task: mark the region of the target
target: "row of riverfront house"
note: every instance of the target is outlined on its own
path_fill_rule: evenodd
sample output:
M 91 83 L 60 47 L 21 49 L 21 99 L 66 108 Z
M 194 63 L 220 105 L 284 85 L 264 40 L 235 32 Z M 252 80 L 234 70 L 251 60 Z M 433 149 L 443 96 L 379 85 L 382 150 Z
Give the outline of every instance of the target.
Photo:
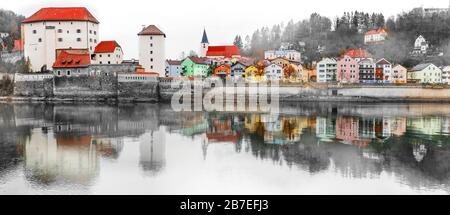
M 74 76 L 99 74 L 99 70 L 111 71 L 111 66 L 116 66 L 113 71 L 144 74 L 161 77 L 230 77 L 256 81 L 269 80 L 284 80 L 302 82 L 314 82 L 325 83 L 329 82 L 352 83 L 395 83 L 399 84 L 408 83 L 449 83 L 450 66 L 440 68 L 432 64 L 420 64 L 409 70 L 400 65 L 394 64 L 387 59 L 373 59 L 367 51 L 360 49 L 350 49 L 343 55 L 336 58 L 325 58 L 308 68 L 301 64 L 301 52 L 284 48 L 266 51 L 264 60 L 258 60 L 248 57 L 242 56 L 238 47 L 233 45 L 211 46 L 205 29 L 201 38 L 199 56 L 191 56 L 181 60 L 166 60 L 165 53 L 165 44 L 166 34 L 154 25 L 145 26 L 137 35 L 139 54 L 139 60 L 124 60 L 124 52 L 117 41 L 100 41 L 99 22 L 85 7 L 54 7 L 50 8 L 42 8 L 22 22 L 22 35 L 20 40 L 16 42 L 23 51 L 24 58 L 29 62 L 30 70 L 34 72 L 51 72 L 55 75 L 69 77 Z

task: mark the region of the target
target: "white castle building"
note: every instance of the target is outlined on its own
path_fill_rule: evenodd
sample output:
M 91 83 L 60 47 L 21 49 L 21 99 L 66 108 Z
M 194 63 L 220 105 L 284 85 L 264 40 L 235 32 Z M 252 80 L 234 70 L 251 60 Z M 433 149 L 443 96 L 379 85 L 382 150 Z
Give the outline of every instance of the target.
M 154 72 L 159 73 L 159 77 L 165 77 L 165 41 L 166 35 L 158 28 L 154 25 L 149 25 L 151 26 L 146 27 L 138 34 L 139 40 L 139 61 L 142 66 L 146 72 Z
M 35 72 L 43 70 L 50 69 L 55 61 L 56 57 L 56 50 L 61 49 L 86 49 L 92 54 L 99 40 L 99 22 L 86 8 L 80 7 L 65 7 L 61 8 L 42 8 L 31 16 L 25 19 L 22 23 L 22 35 L 25 59 L 29 59 L 31 68 Z

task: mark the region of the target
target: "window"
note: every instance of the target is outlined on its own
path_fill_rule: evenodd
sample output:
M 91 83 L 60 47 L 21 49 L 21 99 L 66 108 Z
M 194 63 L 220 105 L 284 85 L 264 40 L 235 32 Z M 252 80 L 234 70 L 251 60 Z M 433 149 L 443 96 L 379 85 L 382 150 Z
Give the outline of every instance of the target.
M 92 34 L 92 30 L 89 30 L 89 34 Z
M 151 58 L 150 61 L 153 62 L 153 58 Z
M 150 51 L 150 54 L 153 54 L 153 51 Z
M 99 56 L 100 57 L 102 57 L 101 53 Z
M 153 47 L 153 43 L 150 43 L 150 47 Z
M 33 30 L 33 34 L 36 34 L 38 32 L 35 30 Z
M 81 33 L 81 29 L 77 29 L 77 33 Z
M 108 54 L 108 57 L 110 57 L 110 54 Z
M 68 30 L 67 33 L 68 34 L 71 32 Z
M 77 42 L 81 42 L 81 38 L 77 38 Z
M 152 69 L 153 69 L 153 66 L 149 67 Z
M 154 38 L 151 36 L 150 39 L 151 40 Z
M 110 60 L 109 62 L 108 60 L 108 64 L 111 64 Z
M 61 71 L 58 70 L 57 73 L 58 77 L 59 76 L 61 75 Z
M 64 31 L 62 29 L 58 29 L 58 33 L 62 33 Z
M 100 61 L 99 64 L 102 64 L 102 61 Z
M 97 33 L 98 32 L 94 31 L 94 35 L 97 35 Z
M 89 41 L 92 42 L 92 38 L 90 38 Z
M 67 76 L 70 76 L 71 75 L 71 71 L 69 70 L 67 70 Z
M 58 38 L 58 42 L 63 42 L 63 38 Z
M 42 39 L 40 38 L 39 37 L 38 42 L 42 42 Z
M 97 43 L 97 41 L 98 40 L 94 39 L 94 43 Z

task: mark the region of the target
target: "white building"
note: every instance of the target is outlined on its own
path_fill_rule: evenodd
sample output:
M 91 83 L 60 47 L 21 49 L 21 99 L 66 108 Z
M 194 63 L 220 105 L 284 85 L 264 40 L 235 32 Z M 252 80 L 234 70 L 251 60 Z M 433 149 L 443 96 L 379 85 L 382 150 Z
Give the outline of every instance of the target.
M 94 51 L 93 59 L 92 60 L 93 64 L 121 64 L 123 60 L 123 51 L 120 45 L 115 41 L 101 41 L 96 47 Z
M 181 76 L 181 65 L 182 61 L 172 60 L 166 60 L 166 64 L 165 75 L 167 77 L 177 77 Z
M 283 69 L 281 66 L 272 63 L 264 69 L 265 76 L 266 80 L 281 80 L 283 77 Z
M 288 61 L 292 61 L 301 62 L 301 53 L 295 50 L 285 50 L 281 49 L 283 50 L 273 50 L 265 51 L 265 59 L 268 60 L 272 60 L 278 58 L 284 58 L 290 60 Z
M 331 58 L 325 58 L 318 62 L 316 70 L 317 70 L 317 82 L 319 83 L 323 83 L 335 81 L 337 80 L 337 73 L 336 75 L 337 69 L 337 62 L 335 59 Z
M 159 77 L 164 77 L 166 72 L 165 71 L 165 41 L 166 35 L 158 28 L 154 25 L 149 25 L 151 26 L 146 27 L 138 34 L 139 40 L 139 62 L 147 72 L 154 72 L 159 73 Z
M 448 83 L 446 84 L 450 85 L 450 66 L 446 66 L 441 70 L 443 71 L 442 76 L 442 83 Z
M 66 8 L 43 8 L 22 22 L 22 35 L 24 46 L 24 56 L 30 60 L 31 67 L 32 71 L 39 71 L 42 69 L 50 69 L 56 58 L 56 49 L 87 49 L 92 54 L 99 40 L 99 22 L 86 8 L 76 7 Z
M 9 36 L 9 33 L 4 32 L 0 32 L 0 38 L 5 38 Z
M 442 70 L 433 64 L 431 63 L 428 63 L 424 64 L 420 64 L 416 66 L 408 72 L 408 80 L 420 82 L 418 83 L 442 83 Z
M 416 39 L 414 46 L 413 54 L 426 54 L 428 50 L 429 46 L 429 45 L 425 38 L 421 35 Z
M 386 30 L 382 28 L 378 29 L 369 31 L 365 34 L 364 40 L 365 44 L 374 43 L 385 41 L 388 35 Z

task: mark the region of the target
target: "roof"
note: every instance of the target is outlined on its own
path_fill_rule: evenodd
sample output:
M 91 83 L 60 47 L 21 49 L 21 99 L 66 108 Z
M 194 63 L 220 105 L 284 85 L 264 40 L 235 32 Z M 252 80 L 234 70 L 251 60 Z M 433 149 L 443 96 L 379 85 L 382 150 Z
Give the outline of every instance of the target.
M 332 58 L 323 58 L 322 60 L 317 63 L 318 64 L 320 64 L 329 63 L 327 64 L 332 63 L 337 63 L 336 59 Z
M 187 57 L 196 64 L 208 64 L 207 61 L 208 59 L 207 58 L 203 58 L 191 56 L 192 57 Z
M 362 49 L 350 49 L 343 55 L 347 55 L 352 58 L 369 58 L 371 57 L 370 53 L 369 53 L 366 51 Z
M 154 25 L 150 25 L 146 27 L 137 35 L 164 35 L 162 36 L 166 37 L 166 34 L 159 29 L 159 28 Z
M 387 33 L 385 29 L 381 28 L 380 28 L 378 29 L 377 29 L 369 31 L 365 34 L 366 36 L 371 35 L 379 34 L 383 33 Z
M 240 52 L 238 47 L 233 45 L 231 46 L 209 46 L 207 54 L 207 56 L 211 57 L 222 56 L 226 58 L 230 58 L 233 56 L 240 56 Z
M 366 59 L 362 59 L 359 63 L 360 64 L 374 64 L 374 60 L 371 58 L 364 58 Z
M 155 72 L 136 72 L 133 74 L 138 75 L 155 75 L 159 76 L 159 73 Z
M 84 7 L 52 7 L 50 8 L 43 8 L 38 11 L 31 16 L 22 21 L 22 23 L 28 23 L 44 21 L 87 21 L 99 24 L 99 21 Z
M 166 62 L 170 65 L 181 65 L 182 61 L 174 60 L 167 60 Z
M 91 63 L 89 54 L 77 54 L 69 53 L 66 51 L 61 51 L 61 52 L 58 56 L 54 64 L 53 63 L 53 68 L 71 68 L 84 67 L 88 67 Z
M 206 30 L 204 30 L 204 31 L 201 43 L 203 44 L 204 43 L 209 44 L 209 42 L 206 32 Z
M 392 64 L 390 62 L 383 58 L 379 60 L 379 62 L 378 60 L 376 64 L 382 64 L 380 65 L 388 64 Z
M 428 67 L 429 66 L 434 64 L 431 63 L 425 63 L 417 65 L 410 70 L 412 71 L 421 71 Z
M 120 46 L 116 41 L 101 41 L 96 47 L 94 51 L 94 53 L 110 53 L 114 52 L 117 47 L 121 47 Z

